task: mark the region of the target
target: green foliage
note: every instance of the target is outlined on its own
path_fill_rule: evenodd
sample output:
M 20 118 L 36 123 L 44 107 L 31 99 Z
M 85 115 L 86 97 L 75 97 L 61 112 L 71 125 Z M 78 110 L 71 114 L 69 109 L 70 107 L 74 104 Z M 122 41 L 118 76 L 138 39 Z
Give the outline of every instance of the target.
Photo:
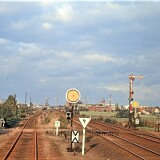
M 128 118 L 129 116 L 129 111 L 127 110 L 119 110 L 119 111 L 116 115 L 117 118 Z
M 103 117 L 101 116 L 99 116 L 98 120 L 101 121 L 103 121 Z
M 154 128 L 155 126 L 155 121 L 154 121 L 150 119 L 140 119 L 139 127 L 145 127 Z
M 105 123 L 116 124 L 117 122 L 115 119 L 107 118 L 105 119 Z
M 52 117 L 46 117 L 44 121 L 45 124 L 47 124 L 51 121 Z
M 81 114 L 81 116 L 85 118 L 86 116 L 86 114 Z
M 106 112 L 92 111 L 80 111 L 80 115 L 82 116 L 83 115 L 95 117 L 103 116 L 104 117 L 108 117 L 115 116 L 117 112 Z
M 7 128 L 10 128 L 16 125 L 19 121 L 19 119 L 15 119 L 11 118 L 12 119 L 8 119 L 6 125 Z
M 61 127 L 59 128 L 67 128 L 68 121 L 67 120 L 67 119 L 62 116 L 60 116 L 58 120 L 59 121 L 61 122 Z
M 16 95 L 10 95 L 6 101 L 1 105 L 0 109 L 0 113 L 1 115 L 0 116 L 5 118 L 8 119 L 15 117 L 13 118 L 15 118 L 17 114 L 17 104 Z

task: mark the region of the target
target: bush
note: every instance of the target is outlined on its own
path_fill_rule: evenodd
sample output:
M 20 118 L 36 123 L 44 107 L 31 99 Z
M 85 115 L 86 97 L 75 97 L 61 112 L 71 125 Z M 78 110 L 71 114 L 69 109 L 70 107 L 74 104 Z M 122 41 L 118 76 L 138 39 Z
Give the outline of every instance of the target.
M 103 121 L 103 117 L 102 116 L 98 116 L 100 117 L 96 120 Z
M 51 120 L 53 118 L 49 117 L 46 117 L 44 121 L 45 124 L 48 124 Z
M 139 126 L 142 127 L 147 127 L 154 128 L 155 124 L 156 123 L 150 120 L 144 119 L 140 119 L 140 121 Z
M 129 111 L 127 110 L 119 110 L 119 111 L 116 115 L 117 118 L 128 118 L 129 116 Z
M 116 124 L 117 122 L 115 119 L 107 118 L 105 119 L 105 123 Z
M 57 120 L 61 122 L 60 128 L 67 128 L 67 125 L 68 123 L 67 119 L 62 116 L 59 116 L 61 117 Z

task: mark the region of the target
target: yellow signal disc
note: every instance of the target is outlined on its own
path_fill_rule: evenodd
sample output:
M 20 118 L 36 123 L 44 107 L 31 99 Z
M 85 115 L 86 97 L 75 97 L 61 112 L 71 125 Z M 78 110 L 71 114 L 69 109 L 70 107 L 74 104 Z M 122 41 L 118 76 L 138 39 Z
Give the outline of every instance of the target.
M 73 88 L 71 89 L 69 89 L 66 93 L 66 100 L 71 103 L 77 103 L 80 99 L 80 93 L 77 89 Z
M 139 107 L 139 103 L 137 101 L 133 101 L 132 105 L 134 108 L 138 108 Z

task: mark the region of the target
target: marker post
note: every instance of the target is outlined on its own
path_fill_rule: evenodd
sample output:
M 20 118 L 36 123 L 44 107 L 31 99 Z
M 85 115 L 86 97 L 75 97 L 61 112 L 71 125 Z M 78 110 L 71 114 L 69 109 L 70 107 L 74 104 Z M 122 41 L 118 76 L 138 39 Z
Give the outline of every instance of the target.
M 79 118 L 80 121 L 83 127 L 83 131 L 82 142 L 82 155 L 84 155 L 85 147 L 85 129 L 88 123 L 90 122 L 91 118 L 92 117 L 88 118 Z
M 84 155 L 85 145 L 85 128 L 83 128 L 83 132 L 82 145 L 82 155 Z
M 56 133 L 56 137 L 58 134 L 58 129 L 60 126 L 60 121 L 55 121 Z

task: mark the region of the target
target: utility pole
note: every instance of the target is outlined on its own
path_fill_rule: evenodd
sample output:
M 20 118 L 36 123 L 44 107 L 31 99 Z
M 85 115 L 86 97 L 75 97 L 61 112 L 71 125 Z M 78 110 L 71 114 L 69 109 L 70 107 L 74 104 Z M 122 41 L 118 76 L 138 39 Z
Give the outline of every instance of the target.
M 49 98 L 45 98 L 46 102 L 45 100 L 45 106 L 48 106 L 50 104 L 48 102 Z
M 133 110 L 132 104 L 133 100 L 133 93 L 134 95 L 133 88 L 133 82 L 135 79 L 136 78 L 142 79 L 143 78 L 142 74 L 141 76 L 135 76 L 131 74 L 129 77 L 129 128 L 132 124 L 132 116 L 133 118 L 132 114 Z
M 25 116 L 26 114 L 27 110 L 26 112 L 27 108 L 27 103 L 26 105 L 27 101 L 27 93 L 26 91 L 25 98 Z
M 56 102 L 56 106 L 58 107 L 58 97 L 55 98 Z
M 87 99 L 85 95 L 85 107 L 86 105 L 86 99 Z

